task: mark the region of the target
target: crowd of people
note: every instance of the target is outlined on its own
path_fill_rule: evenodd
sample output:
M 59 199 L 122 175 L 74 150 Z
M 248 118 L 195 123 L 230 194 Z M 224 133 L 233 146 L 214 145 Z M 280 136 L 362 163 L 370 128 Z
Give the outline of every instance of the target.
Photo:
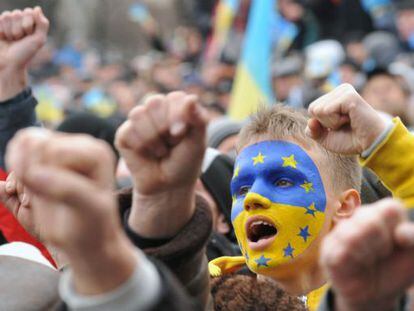
M 0 14 L 0 178 L 0 248 L 0 310 L 329 310 L 411 310 L 414 306 L 411 287 L 414 279 L 414 154 L 414 138 L 409 130 L 414 124 L 414 2 L 410 0 L 388 1 L 278 0 L 274 8 L 296 31 L 294 36 L 275 41 L 271 72 L 275 103 L 263 106 L 245 121 L 234 121 L 227 114 L 251 1 L 241 1 L 225 47 L 209 54 L 216 1 L 185 1 L 191 23 L 177 29 L 173 38 L 165 41 L 155 17 L 147 16 L 142 26 L 153 50 L 130 61 L 116 62 L 81 44 L 56 49 L 48 40 L 49 22 L 39 6 Z

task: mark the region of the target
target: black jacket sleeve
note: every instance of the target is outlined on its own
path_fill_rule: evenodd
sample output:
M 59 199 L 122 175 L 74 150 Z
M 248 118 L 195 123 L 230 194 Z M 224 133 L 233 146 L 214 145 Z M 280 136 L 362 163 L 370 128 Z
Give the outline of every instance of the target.
M 18 130 L 28 127 L 36 125 L 36 120 L 35 107 L 37 104 L 37 100 L 33 97 L 31 89 L 29 88 L 14 97 L 6 101 L 0 103 L 0 168 L 5 169 L 5 165 L 4 158 L 7 144 Z

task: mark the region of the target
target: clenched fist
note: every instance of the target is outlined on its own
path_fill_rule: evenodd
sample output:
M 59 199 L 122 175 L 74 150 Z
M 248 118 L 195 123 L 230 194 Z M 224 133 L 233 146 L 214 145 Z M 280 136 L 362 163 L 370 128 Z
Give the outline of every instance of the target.
M 412 283 L 414 276 L 414 225 L 407 221 L 406 210 L 401 203 L 390 199 L 386 199 L 375 203 L 370 206 L 358 209 L 351 218 L 341 221 L 324 240 L 321 248 L 320 263 L 327 276 L 335 295 L 335 310 L 341 311 L 378 310 L 392 310 L 398 305 L 399 299 Z
M 313 102 L 309 107 L 309 111 L 311 118 L 308 123 L 307 134 L 318 142 L 325 148 L 333 152 L 345 154 L 359 154 L 368 149 L 375 140 L 386 129 L 387 125 L 386 121 L 361 97 L 351 85 L 347 84 L 343 84 L 332 91 Z
M 87 250 L 97 243 L 92 235 L 86 234 L 93 228 L 103 239 L 108 238 L 112 235 L 112 229 L 119 226 L 116 203 L 112 193 L 114 161 L 112 151 L 102 142 L 85 135 L 74 135 L 58 134 L 42 129 L 31 128 L 21 131 L 15 136 L 8 146 L 6 156 L 6 162 L 9 170 L 13 171 L 17 184 L 31 194 L 30 207 L 33 219 L 33 227 L 29 231 L 34 232 L 44 241 L 57 247 L 67 250 Z M 19 218 L 19 209 L 24 208 L 22 197 L 20 207 L 16 202 L 14 214 Z
M 144 105 L 134 108 L 129 114 L 128 120 L 121 126 L 116 135 L 116 144 L 133 176 L 134 185 L 139 192 L 146 195 L 162 192 L 174 188 L 191 185 L 198 177 L 205 148 L 205 133 L 207 121 L 202 108 L 197 104 L 197 98 L 193 95 L 188 95 L 182 92 L 176 92 L 165 95 L 149 96 Z
M 8 168 L 13 171 L 16 178 L 31 195 L 30 213 L 26 213 L 27 217 L 32 218 L 33 230 L 46 244 L 54 247 L 67 258 L 73 273 L 74 284 L 78 292 L 84 294 L 97 294 L 112 290 L 129 278 L 136 266 L 135 250 L 122 230 L 116 200 L 112 192 L 114 181 L 114 155 L 109 146 L 103 142 L 86 135 L 73 135 L 53 133 L 44 129 L 31 128 L 21 131 L 14 137 L 7 148 L 6 161 Z M 17 209 L 23 207 L 16 204 Z M 19 216 L 19 210 L 14 212 Z
M 197 97 L 180 92 L 174 92 L 167 95 L 158 95 L 150 96 L 143 105 L 135 108 L 130 112 L 128 119 L 119 129 L 116 136 L 116 145 L 125 161 L 132 175 L 134 186 L 134 200 L 129 221 L 132 228 L 142 235 L 154 237 L 165 237 L 174 235 L 192 216 L 194 209 L 194 188 L 201 169 L 201 165 L 206 147 L 205 137 L 207 118 L 204 109 L 198 104 Z
M 0 101 L 5 100 L 14 96 L 26 87 L 26 67 L 36 54 L 45 44 L 49 27 L 49 22 L 42 12 L 41 8 L 37 7 L 33 9 L 27 8 L 24 10 L 5 11 L 0 16 Z

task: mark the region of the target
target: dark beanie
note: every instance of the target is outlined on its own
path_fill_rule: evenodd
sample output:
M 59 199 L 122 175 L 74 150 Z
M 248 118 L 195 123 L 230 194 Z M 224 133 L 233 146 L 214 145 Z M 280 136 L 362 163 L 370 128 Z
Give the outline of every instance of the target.
M 70 133 L 88 134 L 98 139 L 106 141 L 111 147 L 115 154 L 117 158 L 119 158 L 119 154 L 115 147 L 114 143 L 115 139 L 116 127 L 107 120 L 96 116 L 90 113 L 84 112 L 78 112 L 70 115 L 58 126 L 56 130 L 61 132 Z
M 403 10 L 410 9 L 414 9 L 414 1 L 412 0 L 397 0 L 395 3 L 398 11 L 399 10 Z
M 227 138 L 231 136 L 236 135 L 240 132 L 241 129 L 244 124 L 243 122 L 233 120 L 227 117 L 222 117 L 212 121 L 208 126 L 207 133 L 207 143 L 209 147 L 214 148 L 218 148 L 223 141 Z
M 234 162 L 227 156 L 212 148 L 208 148 L 205 155 L 202 167 L 202 172 L 200 178 L 203 184 L 212 196 L 221 212 L 224 214 L 227 222 L 231 225 L 231 213 L 232 199 L 230 189 L 230 185 L 233 173 Z

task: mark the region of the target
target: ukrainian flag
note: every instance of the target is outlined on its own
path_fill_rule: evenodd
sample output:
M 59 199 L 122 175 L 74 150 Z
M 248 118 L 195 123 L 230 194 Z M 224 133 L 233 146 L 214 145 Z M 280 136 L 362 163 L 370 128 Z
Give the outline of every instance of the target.
M 216 8 L 216 12 L 214 24 L 214 31 L 210 45 L 208 53 L 208 58 L 216 58 L 221 52 L 224 47 L 228 37 L 228 35 L 232 26 L 234 18 L 237 13 L 240 4 L 240 0 L 221 0 Z
M 247 26 L 244 44 L 235 79 L 229 111 L 229 115 L 236 119 L 243 119 L 254 113 L 261 102 L 267 103 L 273 101 L 273 97 L 271 85 L 271 76 L 272 36 L 272 26 L 277 18 L 277 0 L 252 0 L 249 16 L 249 21 Z

